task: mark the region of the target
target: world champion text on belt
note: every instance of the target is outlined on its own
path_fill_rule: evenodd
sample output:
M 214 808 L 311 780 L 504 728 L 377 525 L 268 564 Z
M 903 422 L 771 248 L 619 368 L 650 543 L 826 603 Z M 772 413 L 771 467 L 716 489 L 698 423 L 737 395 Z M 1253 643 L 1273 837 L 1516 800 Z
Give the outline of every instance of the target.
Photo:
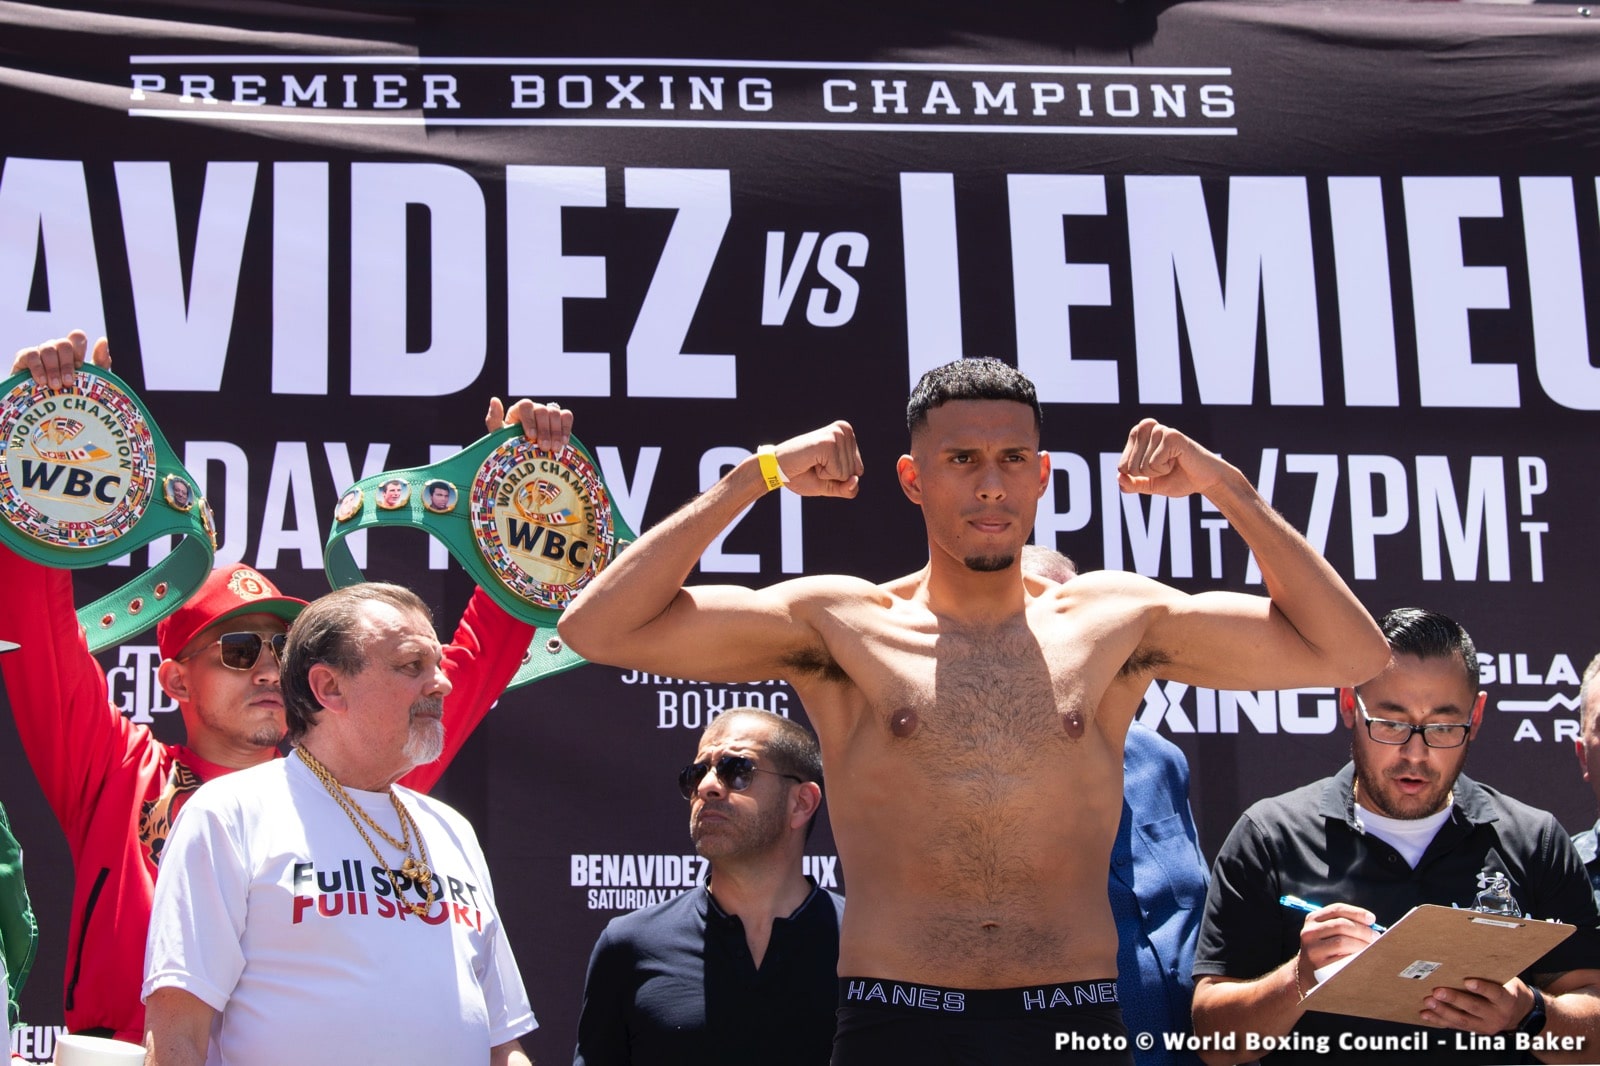
M 325 556 L 329 580 L 336 587 L 364 580 L 342 539 L 353 531 L 378 525 L 401 525 L 422 529 L 439 540 L 497 603 L 514 616 L 538 626 L 552 627 L 572 598 L 634 537 L 619 513 L 589 451 L 575 438 L 559 454 L 541 450 L 515 426 L 488 435 L 454 455 L 428 467 L 383 472 L 358 482 L 343 494 Z M 466 485 L 465 496 L 458 506 L 456 485 Z
M 144 414 L 119 390 L 105 379 L 84 375 L 79 387 L 53 391 L 26 377 L 0 398 L 0 440 L 4 441 L 4 454 L 0 456 L 0 514 L 19 532 L 43 544 L 71 551 L 95 547 L 125 535 L 142 517 L 151 497 L 155 470 L 153 441 Z
M 53 390 L 25 372 L 0 382 L 0 541 L 27 558 L 51 567 L 82 568 L 104 564 L 162 536 L 176 534 L 182 538 L 171 554 L 115 592 L 78 611 L 94 652 L 129 638 L 174 611 L 200 585 L 210 568 L 216 545 L 209 523 L 209 506 L 133 391 L 114 374 L 91 365 L 80 368 L 64 386 Z
M 616 548 L 609 495 L 603 481 L 584 452 L 570 446 L 557 456 L 542 452 L 525 438 L 497 448 L 482 464 L 469 490 L 469 513 L 483 558 L 510 590 L 533 604 L 559 612 L 609 561 Z

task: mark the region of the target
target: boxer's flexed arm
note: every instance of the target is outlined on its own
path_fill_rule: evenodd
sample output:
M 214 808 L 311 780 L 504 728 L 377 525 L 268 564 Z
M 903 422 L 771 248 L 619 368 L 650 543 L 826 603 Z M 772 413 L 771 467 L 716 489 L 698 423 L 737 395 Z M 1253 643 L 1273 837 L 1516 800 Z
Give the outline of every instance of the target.
M 1124 491 L 1178 497 L 1199 493 L 1215 505 L 1256 555 L 1269 597 L 1215 591 L 1189 597 L 1164 588 L 1144 649 L 1172 667 L 1161 675 L 1217 688 L 1283 688 L 1331 684 L 1356 685 L 1379 673 L 1388 661 L 1389 648 L 1372 617 L 1326 560 L 1262 498 L 1242 472 L 1182 433 L 1146 418 L 1131 430 L 1119 464 L 1119 484 Z
M 866 585 L 853 579 L 816 578 L 791 581 L 760 590 L 725 585 L 684 588 L 684 583 L 704 551 L 741 512 L 768 491 L 757 457 L 751 456 L 706 492 L 648 532 L 619 556 L 579 596 L 560 619 L 560 634 L 575 651 L 593 661 L 708 681 L 781 677 L 783 665 L 797 654 L 820 646 L 814 612 L 846 586 Z M 855 497 L 863 469 L 853 430 L 847 423 L 838 422 L 776 445 L 776 457 L 790 490 L 809 496 Z

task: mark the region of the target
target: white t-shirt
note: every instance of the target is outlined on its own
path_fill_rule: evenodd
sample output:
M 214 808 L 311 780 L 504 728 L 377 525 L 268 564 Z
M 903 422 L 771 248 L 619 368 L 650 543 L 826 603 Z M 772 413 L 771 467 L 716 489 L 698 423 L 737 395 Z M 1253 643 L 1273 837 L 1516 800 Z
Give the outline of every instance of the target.
M 1448 805 L 1431 815 L 1416 819 L 1396 819 L 1369 810 L 1362 806 L 1359 811 L 1360 823 L 1364 831 L 1386 842 L 1396 849 L 1413 869 L 1441 827 L 1450 816 L 1452 807 Z
M 350 819 L 298 757 L 292 756 L 208 782 L 187 803 L 163 851 L 147 947 L 143 996 L 165 986 L 183 989 L 219 1011 L 212 1028 L 207 1064 L 341 1066 L 362 1062 L 488 1063 L 490 1048 L 514 1039 L 537 1025 L 495 906 L 487 867 L 471 825 L 453 809 L 407 789 L 395 788 L 420 828 L 442 896 L 422 919 L 396 907 L 392 888 Z M 399 820 L 386 794 L 346 790 L 377 822 L 399 840 Z M 368 828 L 368 833 L 397 872 L 396 855 Z M 405 901 L 422 899 L 408 886 Z

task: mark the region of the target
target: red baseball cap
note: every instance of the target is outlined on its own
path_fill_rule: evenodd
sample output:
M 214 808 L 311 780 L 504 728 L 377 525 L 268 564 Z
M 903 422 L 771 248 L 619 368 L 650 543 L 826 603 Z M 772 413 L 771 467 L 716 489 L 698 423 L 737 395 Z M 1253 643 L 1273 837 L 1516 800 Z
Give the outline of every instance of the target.
M 246 614 L 261 613 L 271 614 L 291 623 L 307 604 L 304 600 L 284 596 L 273 583 L 257 571 L 240 563 L 214 569 L 199 590 L 177 610 L 157 625 L 156 634 L 159 650 L 164 659 L 174 658 L 201 632 L 221 621 Z

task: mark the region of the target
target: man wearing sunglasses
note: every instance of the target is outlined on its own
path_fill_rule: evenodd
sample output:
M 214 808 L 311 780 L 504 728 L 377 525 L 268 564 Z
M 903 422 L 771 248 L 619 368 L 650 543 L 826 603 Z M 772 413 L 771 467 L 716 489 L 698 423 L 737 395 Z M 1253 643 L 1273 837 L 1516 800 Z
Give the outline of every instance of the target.
M 1191 597 L 1137 574 L 1101 570 L 1059 585 L 1025 576 L 1018 560 L 1051 477 L 1036 389 L 1018 370 L 993 359 L 962 359 L 925 373 L 906 407 L 911 451 L 897 461 L 898 486 L 923 514 L 928 555 L 922 570 L 883 585 L 845 576 L 809 576 L 762 589 L 684 584 L 706 548 L 763 494 L 783 486 L 802 495 L 855 497 L 864 470 L 852 428 L 842 421 L 759 450 L 716 485 L 641 538 L 580 595 L 559 624 L 570 647 L 590 660 L 698 680 L 784 679 L 794 687 L 818 733 L 831 782 L 830 817 L 851 896 L 841 933 L 839 1021 L 833 1063 L 1056 1062 L 1062 1036 L 1081 1062 L 1129 1063 L 1131 1044 L 1116 1001 L 1117 933 L 1107 896 L 1107 870 L 1121 810 L 1123 738 L 1153 678 L 1235 689 L 1359 683 L 1381 669 L 1388 652 L 1369 615 L 1322 557 L 1277 516 L 1237 469 L 1177 431 L 1144 419 L 1128 435 L 1118 475 L 1125 491 L 1182 497 L 1198 493 L 1217 506 L 1259 559 L 1271 598 L 1216 592 Z
M 1215 863 L 1195 967 L 1198 981 L 1193 1006 L 1196 1033 L 1233 1035 L 1237 1049 L 1205 1055 L 1213 1063 L 1249 1061 L 1248 1032 L 1290 1039 L 1289 1049 L 1264 1056 L 1267 1063 L 1324 1062 L 1341 1034 L 1400 1038 L 1426 1024 L 1490 1036 L 1517 1032 L 1532 1037 L 1584 1037 L 1584 1049 L 1574 1054 L 1538 1053 L 1540 1061 L 1594 1062 L 1600 1036 L 1600 919 L 1577 853 L 1553 817 L 1461 774 L 1471 742 L 1480 728 L 1487 694 L 1479 690 L 1475 644 L 1461 626 L 1442 614 L 1407 607 L 1390 612 L 1380 623 L 1393 651 L 1389 667 L 1365 684 L 1339 690 L 1339 712 L 1351 735 L 1352 761 L 1334 776 L 1251 806 L 1232 830 Z M 1470 907 L 1494 874 L 1504 874 L 1522 914 L 1576 924 L 1578 932 L 1506 984 L 1468 980 L 1466 988 L 1435 988 L 1413 1026 L 1309 1011 L 1300 1004 L 1319 969 L 1350 955 L 1377 937 L 1374 923 L 1387 927 L 1421 904 Z M 1506 1063 L 1510 1044 L 1468 1053 L 1451 1040 L 1430 1049 L 1396 1052 L 1406 1063 Z M 1324 905 L 1308 915 L 1277 904 L 1282 894 Z
M 761 1049 L 757 1058 L 769 1066 L 820 1066 L 828 1062 L 834 1034 L 839 925 L 845 902 L 803 873 L 804 846 L 821 803 L 822 763 L 815 737 L 801 725 L 765 710 L 741 708 L 722 713 L 704 730 L 694 762 L 680 772 L 677 786 L 689 803 L 690 838 L 710 870 L 705 883 L 674 898 L 611 920 L 597 942 L 589 962 L 574 1066 L 665 1066 L 718 1060 L 730 1049 Z
M 0 661 L 18 734 L 47 800 L 69 839 L 75 874 L 62 1003 L 69 1030 L 142 1041 L 144 1012 L 139 995 L 149 910 L 159 859 L 176 814 L 192 792 L 207 780 L 275 758 L 286 729 L 279 687 L 279 657 L 286 632 L 305 602 L 282 594 L 267 578 L 246 565 L 219 566 L 186 604 L 156 627 L 159 685 L 177 702 L 186 735 L 185 745 L 164 744 L 110 703 L 107 676 L 87 650 L 75 613 L 72 572 L 43 567 L 0 546 L 0 636 L 21 640 L 23 648 Z M 454 690 L 445 704 L 446 745 L 439 760 L 411 771 L 404 783 L 420 791 L 429 790 L 514 674 L 533 632 L 479 591 L 472 598 L 444 655 Z M 87 359 L 104 368 L 112 361 L 104 337 L 90 349 L 84 332 L 17 352 L 11 372 L 29 370 L 40 383 L 58 388 Z M 507 412 L 496 398 L 485 416 L 488 430 L 518 423 L 544 446 L 564 445 L 572 413 L 522 399 Z

